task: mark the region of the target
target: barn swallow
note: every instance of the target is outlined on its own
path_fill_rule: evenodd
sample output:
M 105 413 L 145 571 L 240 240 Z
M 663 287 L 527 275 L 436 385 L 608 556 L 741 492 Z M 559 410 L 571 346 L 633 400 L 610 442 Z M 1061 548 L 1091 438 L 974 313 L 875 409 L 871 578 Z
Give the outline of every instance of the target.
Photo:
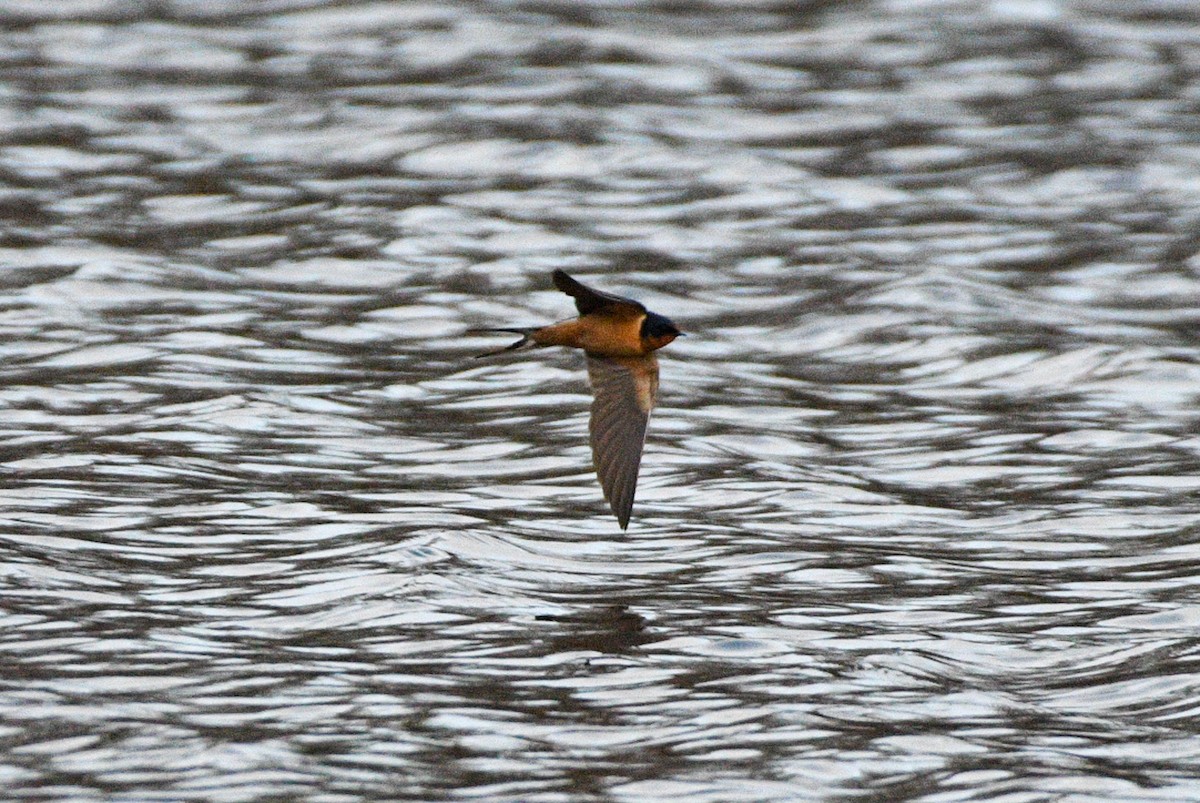
M 594 464 L 603 492 L 623 531 L 630 519 L 649 416 L 657 397 L 659 369 L 654 352 L 683 334 L 670 319 L 652 312 L 636 301 L 591 289 L 559 269 L 551 274 L 555 287 L 574 299 L 579 317 L 540 327 L 482 329 L 474 331 L 507 332 L 521 335 L 521 339 L 500 350 L 477 355 L 482 357 L 543 346 L 563 346 L 585 350 L 589 377 L 594 396 L 589 427 Z

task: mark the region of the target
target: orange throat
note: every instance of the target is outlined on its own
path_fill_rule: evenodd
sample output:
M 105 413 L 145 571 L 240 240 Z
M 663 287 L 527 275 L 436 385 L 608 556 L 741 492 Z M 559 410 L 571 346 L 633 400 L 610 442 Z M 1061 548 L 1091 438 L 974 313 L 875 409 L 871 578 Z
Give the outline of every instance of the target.
M 642 337 L 644 346 L 647 352 L 659 349 L 667 345 L 676 339 L 678 335 L 671 334 L 653 337 Z

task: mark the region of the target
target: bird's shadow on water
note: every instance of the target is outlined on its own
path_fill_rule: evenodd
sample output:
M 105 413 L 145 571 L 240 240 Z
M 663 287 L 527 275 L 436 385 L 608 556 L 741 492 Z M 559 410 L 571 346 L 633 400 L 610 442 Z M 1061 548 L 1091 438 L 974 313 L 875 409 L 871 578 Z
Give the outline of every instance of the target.
M 607 655 L 624 655 L 645 644 L 662 640 L 664 636 L 653 631 L 647 618 L 629 608 L 628 604 L 619 603 L 592 607 L 561 615 L 540 615 L 534 618 L 539 622 L 559 625 L 560 632 L 542 637 L 551 652 L 573 652 L 578 651 L 595 652 Z

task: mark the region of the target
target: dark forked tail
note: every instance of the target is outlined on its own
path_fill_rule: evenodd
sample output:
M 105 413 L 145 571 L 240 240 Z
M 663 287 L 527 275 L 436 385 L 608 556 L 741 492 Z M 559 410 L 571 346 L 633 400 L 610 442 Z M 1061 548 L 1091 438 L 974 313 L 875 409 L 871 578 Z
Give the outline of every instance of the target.
M 503 348 L 475 355 L 476 358 L 489 357 L 507 352 L 534 348 L 537 344 L 532 338 L 532 334 L 542 327 L 525 327 L 523 328 L 480 328 L 467 330 L 471 333 L 500 332 L 518 334 L 522 336 L 519 340 Z

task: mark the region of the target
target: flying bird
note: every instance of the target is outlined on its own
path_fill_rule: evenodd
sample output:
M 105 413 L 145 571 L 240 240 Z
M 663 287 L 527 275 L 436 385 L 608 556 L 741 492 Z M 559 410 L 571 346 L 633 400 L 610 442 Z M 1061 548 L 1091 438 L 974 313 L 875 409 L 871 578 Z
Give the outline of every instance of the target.
M 574 299 L 579 317 L 540 327 L 480 329 L 474 331 L 507 332 L 521 335 L 521 339 L 504 348 L 478 355 L 482 357 L 543 346 L 565 346 L 585 350 L 589 377 L 594 396 L 589 427 L 593 461 L 603 492 L 622 530 L 626 529 L 631 515 L 648 421 L 657 396 L 659 371 L 655 351 L 683 334 L 670 319 L 647 310 L 640 302 L 588 288 L 562 270 L 555 270 L 551 277 L 556 288 Z

